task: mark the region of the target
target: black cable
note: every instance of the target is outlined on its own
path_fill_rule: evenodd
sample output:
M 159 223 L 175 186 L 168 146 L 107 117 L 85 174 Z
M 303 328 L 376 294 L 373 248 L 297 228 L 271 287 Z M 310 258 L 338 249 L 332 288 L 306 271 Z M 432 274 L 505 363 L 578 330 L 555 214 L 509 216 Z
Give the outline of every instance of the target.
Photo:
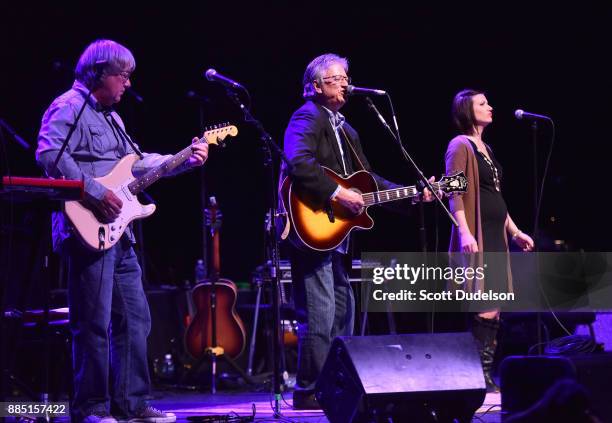
M 555 339 L 548 343 L 545 349 L 545 353 L 555 355 L 570 355 L 582 353 L 592 353 L 599 349 L 599 344 L 597 344 L 593 338 L 587 335 L 573 335 Z
M 501 407 L 501 404 L 494 404 L 488 407 L 485 411 L 478 416 L 474 416 L 479 418 L 483 417 L 490 412 L 495 408 L 497 407 Z
M 554 122 L 551 118 L 550 121 L 552 129 L 551 137 L 551 141 L 547 157 L 545 163 L 544 171 L 542 177 L 536 209 L 536 214 L 534 224 L 534 234 L 537 243 L 539 228 L 539 218 L 541 211 L 541 207 L 543 200 L 543 196 L 545 185 L 547 175 L 555 141 L 556 129 Z M 556 322 L 568 336 L 573 336 L 562 323 L 550 305 L 547 297 L 542 288 L 541 284 L 539 284 L 539 288 L 547 303 L 550 312 Z
M 291 404 L 290 404 L 286 401 L 282 392 L 281 393 L 281 397 L 282 401 L 286 404 L 288 408 L 293 408 Z
M 536 204 L 536 210 L 534 218 L 533 227 L 534 242 L 536 243 L 535 247 L 535 251 L 537 251 L 538 247 L 537 243 L 539 238 L 539 218 L 543 201 L 544 190 L 554 145 L 556 136 L 556 128 L 553 120 L 549 118 L 547 120 L 551 125 L 552 132 L 551 133 L 551 140 L 542 176 L 540 187 Z M 538 287 L 540 292 L 547 304 L 548 310 L 561 329 L 569 336 L 573 336 L 569 330 L 564 326 L 551 306 L 547 296 L 538 280 Z M 533 347 L 537 347 L 541 345 L 546 345 L 546 342 L 540 342 L 529 348 L 528 355 L 530 355 Z
M 540 343 L 533 344 L 528 350 L 527 355 L 532 355 L 533 352 L 536 348 L 547 344 L 547 342 L 538 342 Z
M 252 415 L 248 416 L 241 416 L 235 412 L 231 410 L 230 414 L 222 415 L 196 416 L 190 416 L 186 418 L 189 421 L 200 423 L 204 422 L 209 423 L 248 423 L 258 421 L 255 419 L 256 413 L 256 407 L 255 403 L 252 403 Z
M 551 118 L 549 121 L 551 124 L 552 130 L 551 137 L 551 141 L 548 153 L 546 160 L 541 182 L 538 198 L 536 206 L 536 214 L 534 218 L 534 235 L 538 240 L 539 219 L 543 197 L 544 190 L 551 157 L 552 155 L 555 139 L 555 135 L 556 131 L 554 122 Z

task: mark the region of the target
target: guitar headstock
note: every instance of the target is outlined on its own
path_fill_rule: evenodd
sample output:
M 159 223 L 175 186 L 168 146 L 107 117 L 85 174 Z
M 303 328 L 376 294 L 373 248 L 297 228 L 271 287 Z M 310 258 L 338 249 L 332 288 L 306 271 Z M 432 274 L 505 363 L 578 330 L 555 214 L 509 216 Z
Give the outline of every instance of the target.
M 439 189 L 447 195 L 460 194 L 467 192 L 467 179 L 462 171 L 460 171 L 452 175 L 448 175 L 442 176 L 438 182 Z
M 228 123 L 223 124 L 219 125 L 215 125 L 204 132 L 202 139 L 206 141 L 209 144 L 213 144 L 223 146 L 225 138 L 229 136 L 235 137 L 238 133 L 238 130 L 236 126 L 232 125 Z

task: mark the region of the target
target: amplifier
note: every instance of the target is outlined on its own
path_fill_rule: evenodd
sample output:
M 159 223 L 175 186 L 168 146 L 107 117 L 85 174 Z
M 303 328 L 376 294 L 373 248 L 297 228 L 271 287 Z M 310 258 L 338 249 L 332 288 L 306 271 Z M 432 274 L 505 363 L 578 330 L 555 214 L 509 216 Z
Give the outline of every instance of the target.
M 349 272 L 349 279 L 351 283 L 358 283 L 365 282 L 361 275 L 362 265 L 362 261 L 358 259 L 352 261 L 352 267 Z M 281 260 L 280 263 L 281 276 L 280 277 L 281 283 L 291 283 L 291 271 L 290 262 L 287 260 Z M 373 263 L 368 262 L 365 268 L 371 268 L 381 265 L 378 263 Z
M 291 268 L 289 260 L 280 260 L 280 272 L 281 304 L 292 304 L 291 284 L 292 282 L 291 275 Z M 369 262 L 364 266 L 361 260 L 352 260 L 352 267 L 349 273 L 349 279 L 351 283 L 356 284 L 366 281 L 362 277 L 361 272 L 362 268 L 372 268 L 380 265 L 381 263 Z M 259 286 L 268 282 L 271 281 L 270 270 L 270 264 L 258 266 L 256 270 L 252 274 L 251 282 L 255 286 Z

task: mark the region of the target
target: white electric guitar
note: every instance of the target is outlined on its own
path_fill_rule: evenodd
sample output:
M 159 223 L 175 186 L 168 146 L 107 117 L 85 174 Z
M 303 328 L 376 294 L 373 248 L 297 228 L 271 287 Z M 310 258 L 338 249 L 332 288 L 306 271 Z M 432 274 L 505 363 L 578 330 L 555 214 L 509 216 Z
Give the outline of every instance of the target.
M 145 218 L 153 214 L 156 208 L 154 204 L 142 205 L 136 195 L 186 161 L 192 154 L 191 145 L 139 178 L 135 178 L 131 170 L 133 165 L 140 157 L 135 154 L 130 154 L 123 157 L 108 174 L 95 180 L 112 191 L 122 200 L 123 205 L 119 216 L 112 223 L 102 223 L 88 206 L 79 201 L 66 201 L 65 206 L 65 212 L 71 221 L 76 232 L 87 247 L 93 250 L 100 251 L 108 250 L 119 241 L 128 226 L 133 220 Z M 205 131 L 202 137 L 196 142 L 205 142 L 209 144 L 221 144 L 227 136 L 237 136 L 238 130 L 234 125 L 225 125 Z

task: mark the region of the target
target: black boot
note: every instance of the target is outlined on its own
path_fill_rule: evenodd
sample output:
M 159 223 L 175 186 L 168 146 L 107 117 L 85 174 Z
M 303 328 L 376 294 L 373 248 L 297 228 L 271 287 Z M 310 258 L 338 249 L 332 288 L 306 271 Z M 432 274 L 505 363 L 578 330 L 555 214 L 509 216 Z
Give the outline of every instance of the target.
M 473 335 L 477 342 L 485 380 L 487 388 L 487 392 L 500 392 L 500 389 L 493 379 L 491 374 L 493 367 L 495 353 L 497 345 L 497 341 L 496 338 L 499 327 L 499 320 L 495 319 L 486 319 L 476 315 L 473 322 L 472 331 Z

